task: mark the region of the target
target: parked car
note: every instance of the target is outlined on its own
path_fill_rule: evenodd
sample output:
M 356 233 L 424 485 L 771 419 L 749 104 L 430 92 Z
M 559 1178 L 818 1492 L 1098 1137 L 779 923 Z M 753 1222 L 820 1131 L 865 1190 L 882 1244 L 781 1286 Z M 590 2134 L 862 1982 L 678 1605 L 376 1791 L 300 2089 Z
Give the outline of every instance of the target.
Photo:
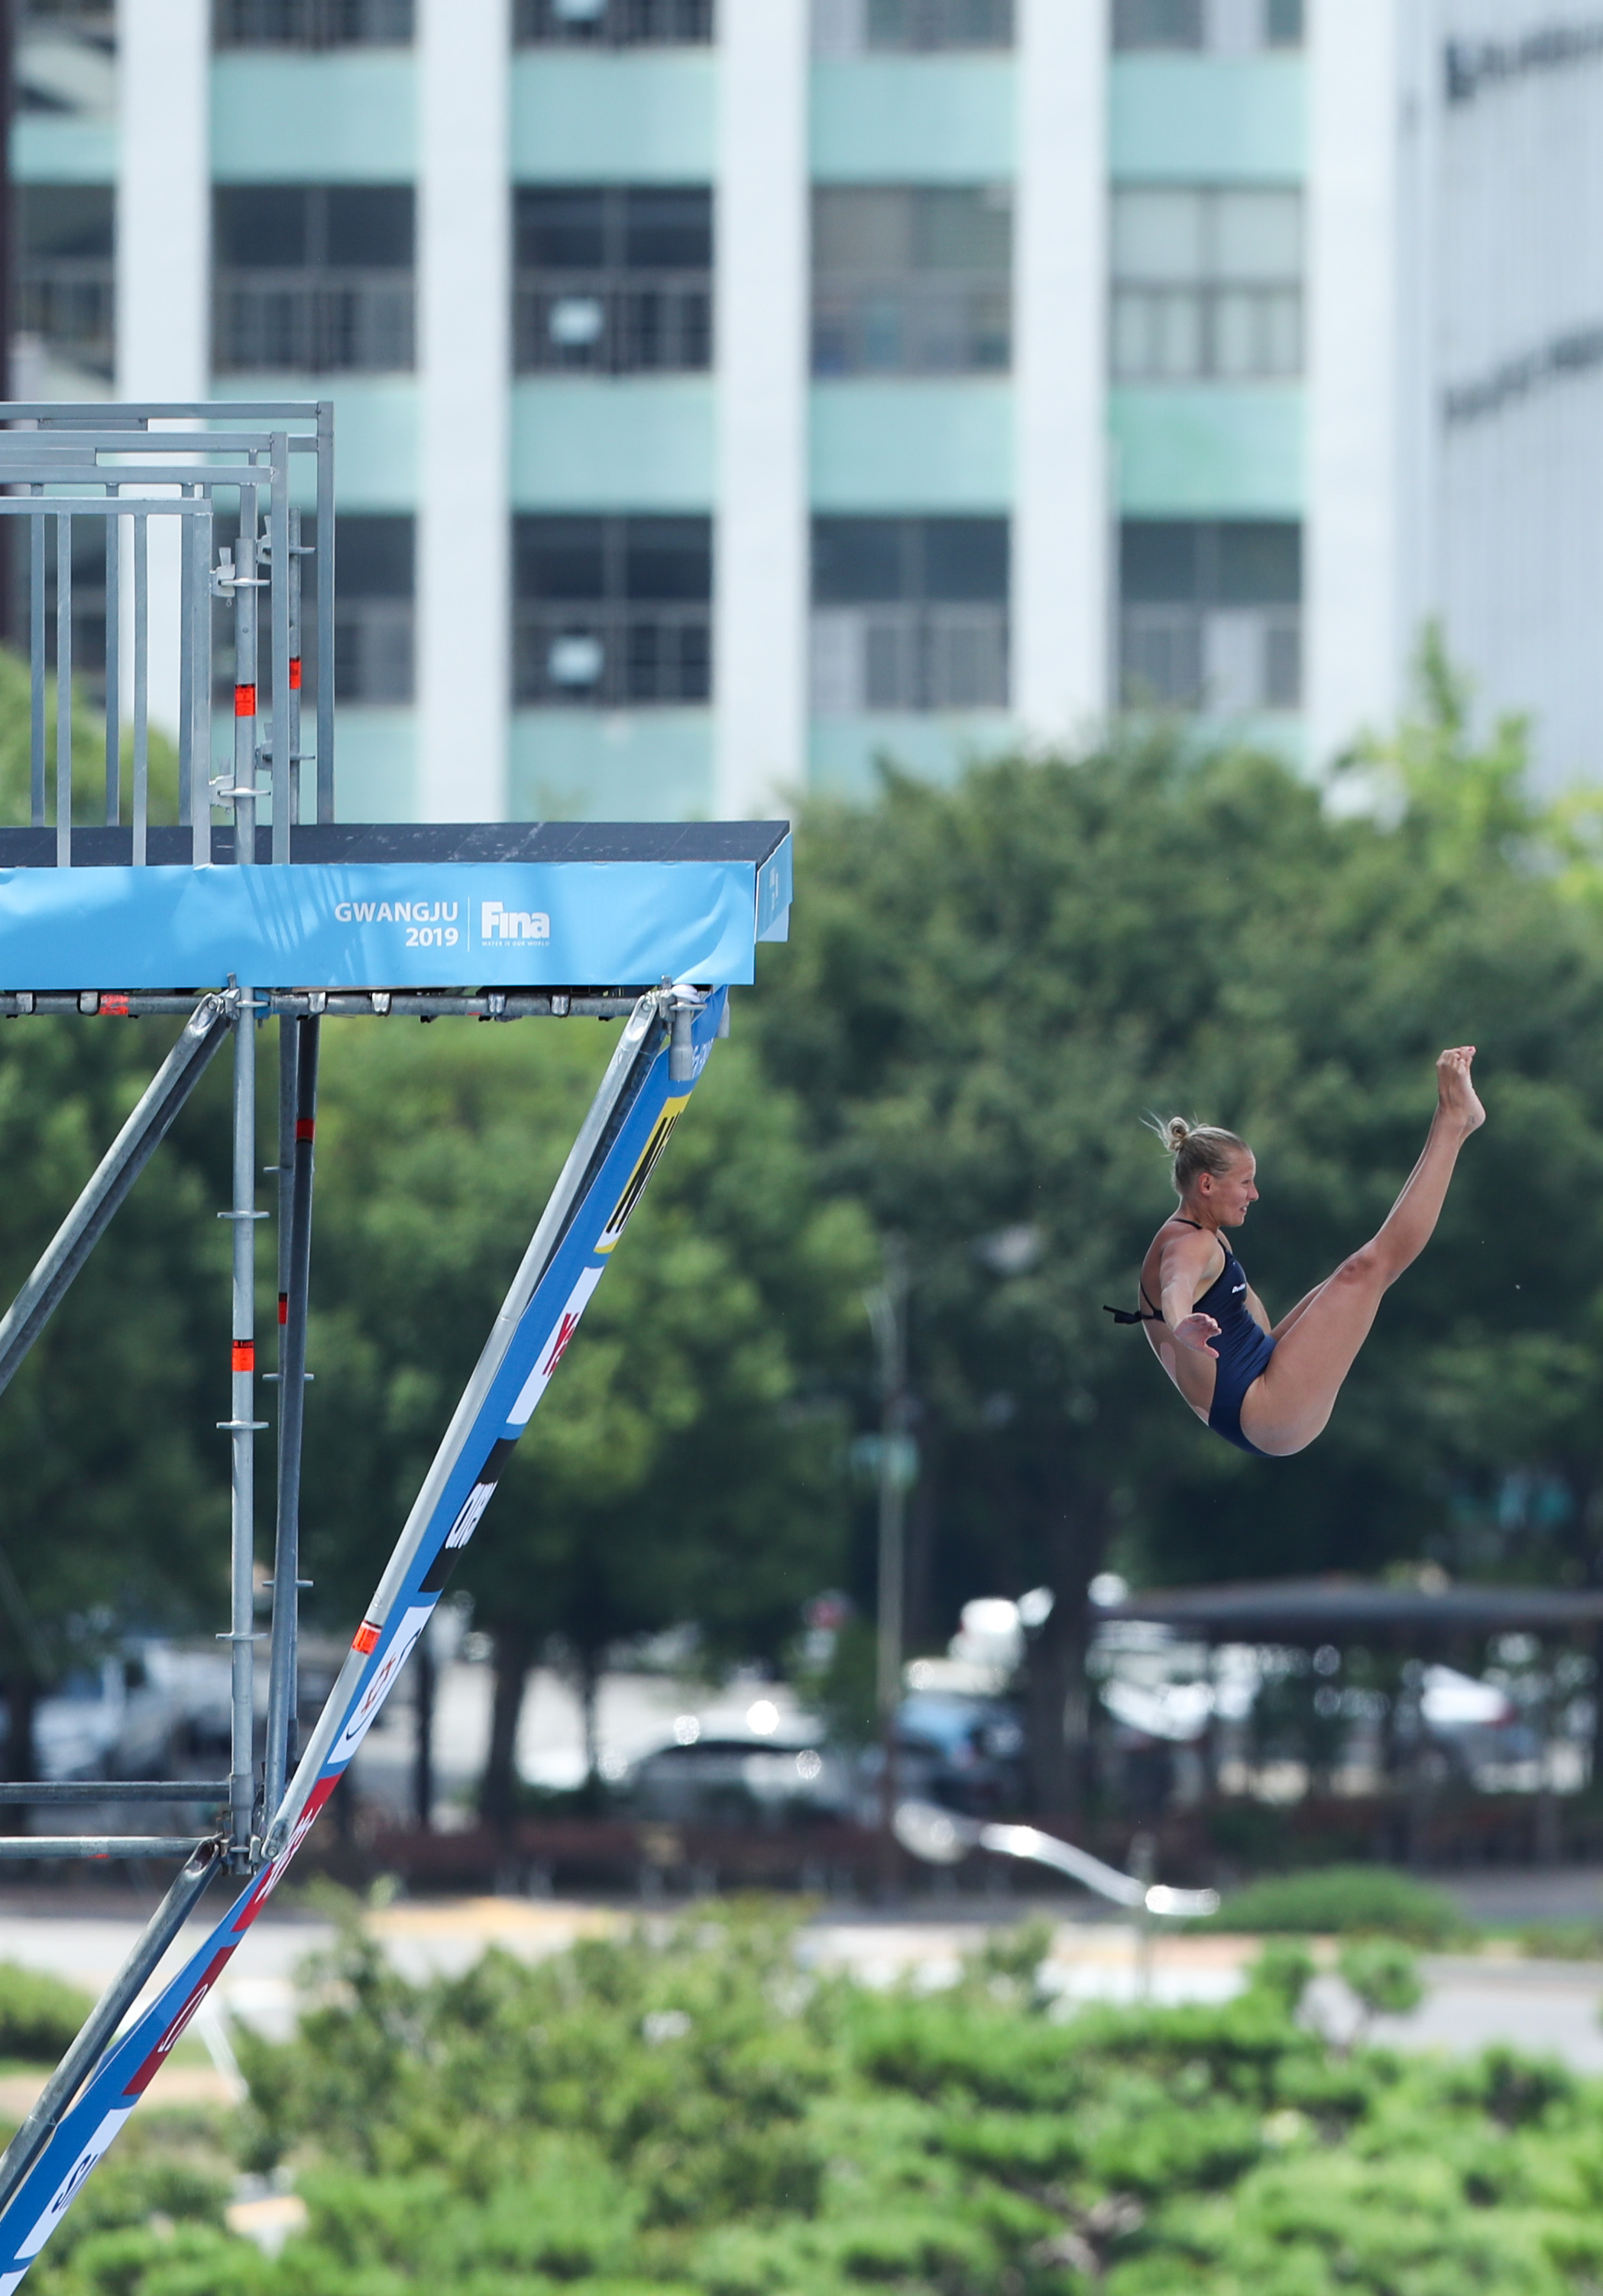
M 778 1745 L 767 1737 L 710 1735 L 659 1748 L 637 1763 L 625 1782 L 622 1799 L 633 1815 L 672 1824 L 770 1827 L 847 1814 L 852 1803 L 854 1782 L 849 1764 L 821 1742 Z
M 1002 1697 L 957 1691 L 915 1691 L 904 1697 L 898 1714 L 896 1783 L 899 1798 L 931 1801 L 972 1815 L 991 1815 L 1019 1808 L 1025 1795 L 1024 1734 L 1017 1709 Z M 859 1816 L 864 1823 L 877 1823 L 884 1754 L 877 1746 L 866 1750 L 860 1763 Z

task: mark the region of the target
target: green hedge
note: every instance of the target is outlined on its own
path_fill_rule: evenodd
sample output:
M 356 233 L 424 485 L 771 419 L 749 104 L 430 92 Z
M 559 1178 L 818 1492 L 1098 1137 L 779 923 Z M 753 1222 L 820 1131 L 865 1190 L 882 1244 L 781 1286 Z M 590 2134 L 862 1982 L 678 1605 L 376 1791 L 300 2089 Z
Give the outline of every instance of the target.
M 10 1963 L 0 1963 L 0 2057 L 52 2065 L 63 2054 L 94 2005 L 91 1996 L 49 1975 Z
M 1272 1941 L 1242 1995 L 1223 2005 L 1063 2010 L 1023 1952 L 978 1956 L 951 1989 L 871 1988 L 799 1968 L 793 1935 L 754 1914 L 695 1915 L 674 1930 L 590 1942 L 531 1967 L 495 1951 L 464 1975 L 408 1984 L 356 1934 L 319 1972 L 296 2039 L 238 2038 L 253 2096 L 235 2128 L 238 2163 L 296 2177 L 308 2222 L 271 2261 L 223 2226 L 229 2163 L 215 2152 L 222 2123 L 141 2116 L 78 2200 L 29 2280 L 28 2296 L 1578 2296 L 1603 2282 L 1603 2085 L 1503 2049 L 1459 2062 L 1330 2046 L 1295 2019 L 1311 1959 L 1293 1940 Z
M 1444 1947 L 1470 1934 L 1462 1915 L 1448 1895 L 1396 1870 L 1377 1866 L 1352 1865 L 1314 1869 L 1258 1881 L 1229 1896 L 1218 1914 L 1200 1927 L 1253 1933 L 1389 1935 L 1422 1947 Z

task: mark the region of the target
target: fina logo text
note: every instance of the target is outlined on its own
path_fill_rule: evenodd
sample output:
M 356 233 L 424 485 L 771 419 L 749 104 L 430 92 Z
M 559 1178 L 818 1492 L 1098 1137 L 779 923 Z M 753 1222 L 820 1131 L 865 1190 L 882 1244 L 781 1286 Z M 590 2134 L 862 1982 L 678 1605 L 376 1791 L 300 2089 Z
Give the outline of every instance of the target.
M 550 919 L 546 913 L 507 910 L 497 901 L 485 901 L 481 904 L 481 938 L 482 942 L 535 941 L 545 942 L 550 939 Z

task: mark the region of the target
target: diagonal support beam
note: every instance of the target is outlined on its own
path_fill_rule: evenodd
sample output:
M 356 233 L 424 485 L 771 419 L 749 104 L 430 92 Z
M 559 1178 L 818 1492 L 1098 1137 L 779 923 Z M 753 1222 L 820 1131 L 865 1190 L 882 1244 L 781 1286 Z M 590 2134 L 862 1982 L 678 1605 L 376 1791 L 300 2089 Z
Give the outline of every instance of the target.
M 723 1014 L 721 991 L 706 1014 L 707 999 L 693 988 L 667 984 L 637 1001 L 402 1530 L 359 1632 L 281 1802 L 268 1806 L 265 1856 L 276 1861 L 328 1790 L 367 1726 L 352 1712 L 361 1706 L 370 1718 L 409 1652 L 495 1488 L 500 1459 L 517 1439 L 557 1362 L 711 1046 L 709 1030 Z M 596 1192 L 620 1153 L 624 1153 L 622 1192 L 613 1201 L 609 1232 L 574 1251 L 563 1292 L 572 1285 L 555 1330 L 541 1338 L 555 1342 L 541 1375 L 515 1382 L 510 1409 L 491 1407 L 514 1352 L 529 1343 L 524 1326 L 543 1284 L 554 1275 L 576 1228 L 602 1226 Z M 639 1142 L 625 1146 L 654 1075 Z
M 74 2040 L 0 2161 L 0 2210 L 4 2208 L 71 2105 L 73 2100 L 121 2021 L 218 1870 L 219 1844 L 210 1841 L 196 1849 Z
M 377 1716 L 490 1500 L 505 1462 L 540 1402 L 719 1035 L 726 992 L 669 984 L 640 998 L 497 1321 L 298 1770 L 251 1862 L 266 1859 L 226 1913 L 105 2051 L 21 2184 L 0 2194 L 0 2292 L 14 2291 L 260 1913 Z M 684 1008 L 694 1016 L 678 1065 L 693 1072 L 670 1074 L 671 1020 Z
M 228 1034 L 229 1014 L 226 999 L 208 996 L 197 1005 L 177 1042 L 0 1323 L 0 1392 L 8 1385 L 135 1182 L 186 1102 L 211 1059 Z

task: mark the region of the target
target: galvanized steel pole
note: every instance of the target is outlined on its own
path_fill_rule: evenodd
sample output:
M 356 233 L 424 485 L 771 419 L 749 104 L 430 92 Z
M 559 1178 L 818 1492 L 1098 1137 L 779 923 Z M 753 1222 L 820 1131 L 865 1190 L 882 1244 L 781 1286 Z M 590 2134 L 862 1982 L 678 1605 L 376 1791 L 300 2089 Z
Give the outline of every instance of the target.
M 232 1445 L 231 1759 L 230 1775 L 230 1862 L 239 1867 L 249 1859 L 254 1806 L 253 1652 L 254 1630 L 254 1433 L 253 1400 L 255 1361 L 254 1241 L 256 1185 L 255 1011 L 252 991 L 241 986 L 234 1024 L 233 1208 L 225 1217 L 233 1222 L 232 1414 L 227 1425 Z

